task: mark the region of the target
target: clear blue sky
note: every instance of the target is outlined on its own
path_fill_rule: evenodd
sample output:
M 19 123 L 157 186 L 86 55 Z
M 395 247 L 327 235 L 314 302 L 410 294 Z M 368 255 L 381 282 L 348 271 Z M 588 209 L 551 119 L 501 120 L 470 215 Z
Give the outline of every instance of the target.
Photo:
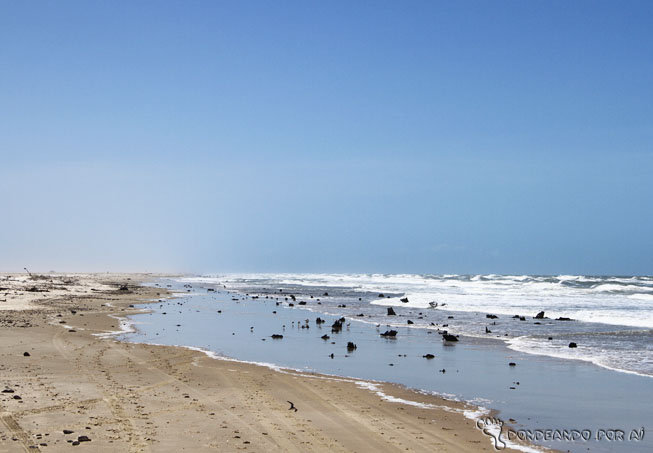
M 653 274 L 653 2 L 615 1 L 368 1 L 66 1 L 32 2 L 3 0 L 0 4 L 0 270 L 65 270 L 234 271 Z

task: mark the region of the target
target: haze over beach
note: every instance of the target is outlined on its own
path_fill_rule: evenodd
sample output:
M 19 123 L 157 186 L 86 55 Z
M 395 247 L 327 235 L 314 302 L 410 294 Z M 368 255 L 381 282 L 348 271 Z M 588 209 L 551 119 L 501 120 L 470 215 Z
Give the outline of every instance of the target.
M 516 2 L 380 1 L 280 2 L 68 1 L 38 3 L 6 1 L 0 10 L 0 451 L 64 451 L 74 445 L 104 451 L 493 451 L 652 451 L 653 373 L 653 5 L 643 1 Z

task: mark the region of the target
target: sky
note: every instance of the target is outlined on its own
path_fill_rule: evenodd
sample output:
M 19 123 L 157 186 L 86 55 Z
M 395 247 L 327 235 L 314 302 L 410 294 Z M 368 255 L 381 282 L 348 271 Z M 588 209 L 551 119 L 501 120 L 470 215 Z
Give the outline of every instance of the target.
M 52 271 L 445 273 L 653 275 L 653 3 L 649 1 L 196 1 L 0 1 L 0 271 Z

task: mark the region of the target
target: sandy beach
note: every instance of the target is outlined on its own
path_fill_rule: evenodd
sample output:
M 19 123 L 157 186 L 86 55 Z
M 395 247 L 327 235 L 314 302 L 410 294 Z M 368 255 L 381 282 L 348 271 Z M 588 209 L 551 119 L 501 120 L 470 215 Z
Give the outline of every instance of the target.
M 138 312 L 137 304 L 166 296 L 164 289 L 139 286 L 152 276 L 105 274 L 32 277 L 6 274 L 0 276 L 0 380 L 0 421 L 0 451 L 61 451 L 76 445 L 101 451 L 264 451 L 493 451 L 491 440 L 462 414 L 463 404 L 417 393 L 392 384 L 382 384 L 373 390 L 362 388 L 359 381 L 286 371 L 280 372 L 261 366 L 210 358 L 201 352 L 175 347 L 122 343 L 105 334 L 120 329 L 119 317 Z M 377 391 L 426 406 L 387 401 Z M 288 410 L 291 400 L 298 411 Z

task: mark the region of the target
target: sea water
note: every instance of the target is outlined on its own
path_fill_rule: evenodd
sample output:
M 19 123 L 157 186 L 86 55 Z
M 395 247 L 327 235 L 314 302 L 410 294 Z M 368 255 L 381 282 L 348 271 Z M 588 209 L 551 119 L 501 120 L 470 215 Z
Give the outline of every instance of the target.
M 589 361 L 601 366 L 621 371 L 653 375 L 653 277 L 530 276 L 473 275 L 383 275 L 280 274 L 276 275 L 234 275 L 221 278 L 229 287 L 247 291 L 279 287 L 302 294 L 320 294 L 328 290 L 331 297 L 323 298 L 320 309 L 350 315 L 359 311 L 372 316 L 371 322 L 385 321 L 386 308 L 375 309 L 374 305 L 400 307 L 417 311 L 429 310 L 433 301 L 438 306 L 434 309 L 455 317 L 447 322 L 449 331 L 472 336 L 493 336 L 505 340 L 513 349 L 529 353 Z M 414 328 L 428 326 L 432 321 L 425 319 L 412 319 Z M 548 319 L 532 320 L 542 310 Z M 524 316 L 527 322 L 515 322 L 513 316 Z M 579 344 L 577 349 L 565 348 L 571 341 Z M 571 322 L 554 321 L 558 318 L 571 318 Z M 497 315 L 497 319 L 487 320 L 486 314 Z M 337 308 L 344 303 L 347 309 Z

